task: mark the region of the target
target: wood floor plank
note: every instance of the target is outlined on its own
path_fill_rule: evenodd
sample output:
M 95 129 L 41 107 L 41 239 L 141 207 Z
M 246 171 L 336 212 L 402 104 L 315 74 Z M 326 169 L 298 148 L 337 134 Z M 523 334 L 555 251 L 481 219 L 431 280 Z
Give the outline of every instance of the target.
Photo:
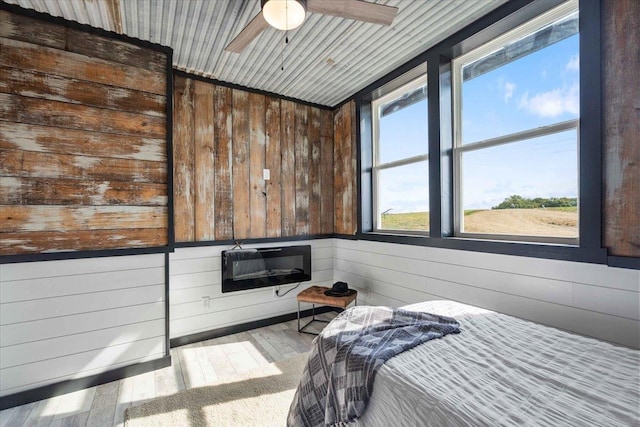
M 141 404 L 147 401 L 155 398 L 155 376 L 154 372 L 148 372 L 146 373 L 137 375 L 133 377 L 132 402 L 132 406 L 136 406 Z
M 57 396 L 52 398 L 43 400 L 36 402 L 34 407 L 26 420 L 25 419 L 24 425 L 33 426 L 48 426 L 53 420 L 57 413 L 57 408 L 62 396 Z
M 91 408 L 91 411 L 104 408 L 114 406 L 114 410 L 117 403 L 119 384 L 116 380 L 111 382 L 107 383 L 97 386 L 96 389 Z
M 156 398 L 173 395 L 179 391 L 178 385 L 174 374 L 174 370 L 172 366 L 154 371 L 155 390 Z
M 90 411 L 96 391 L 96 387 L 92 387 L 88 389 L 85 389 L 62 395 L 56 411 L 57 415 L 54 417 L 54 421 L 58 419 L 70 417 L 70 416 Z
M 196 355 L 193 349 L 193 345 L 189 344 L 180 348 L 178 352 L 180 359 L 184 381 L 187 389 L 206 385 L 206 381 L 204 380 L 204 376 Z
M 8 421 L 7 426 L 14 426 L 18 427 L 19 426 L 23 426 L 25 422 L 36 405 L 37 401 L 33 403 L 31 403 L 17 407 L 17 409 Z
M 51 423 L 50 427 L 83 427 L 88 426 L 88 420 L 90 412 L 86 410 L 85 412 L 77 413 L 73 415 L 56 420 Z
M 186 390 L 186 385 L 184 381 L 184 377 L 182 371 L 182 365 L 179 357 L 177 348 L 171 349 L 172 363 L 172 373 L 176 382 L 177 387 L 179 391 Z
M 195 354 L 203 374 L 203 379 L 206 384 L 210 384 L 216 382 L 219 378 L 211 362 L 206 353 L 206 349 L 203 347 L 202 343 L 194 343 L 193 350 Z
M 13 407 L 0 411 L 0 427 L 6 427 L 9 421 L 9 420 L 17 410 L 17 407 Z
M 235 368 L 234 368 L 226 354 L 223 350 L 219 341 L 215 340 L 209 340 L 202 343 L 205 349 L 211 364 L 215 367 L 216 372 L 221 379 L 230 377 L 236 374 Z
M 118 393 L 117 402 L 114 415 L 114 420 L 113 425 L 119 427 L 124 425 L 124 417 L 126 409 L 131 406 L 132 399 L 133 385 L 133 378 L 129 377 L 119 381 L 119 386 Z
M 87 426 L 94 427 L 112 427 L 114 418 L 116 407 L 115 403 L 114 405 L 94 408 L 90 411 L 89 416 L 87 422 Z
M 274 361 L 282 360 L 283 358 L 282 354 L 278 350 L 270 341 L 265 338 L 261 332 L 254 332 L 250 334 L 256 339 L 256 340 L 268 353 L 273 360 Z

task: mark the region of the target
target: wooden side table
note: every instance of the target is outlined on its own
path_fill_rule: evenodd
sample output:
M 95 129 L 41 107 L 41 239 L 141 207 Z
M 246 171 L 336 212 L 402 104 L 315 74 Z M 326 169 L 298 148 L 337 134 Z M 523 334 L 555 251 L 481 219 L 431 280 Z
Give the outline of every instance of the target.
M 304 331 L 305 328 L 315 321 L 318 322 L 329 323 L 328 321 L 317 319 L 315 317 L 315 304 L 319 304 L 346 309 L 348 305 L 352 302 L 357 306 L 357 291 L 353 294 L 346 296 L 328 296 L 323 293 L 330 288 L 319 286 L 312 286 L 302 291 L 297 295 L 298 307 L 298 332 L 301 332 L 313 335 L 319 335 L 311 332 Z M 312 319 L 301 328 L 300 325 L 300 302 L 312 303 Z

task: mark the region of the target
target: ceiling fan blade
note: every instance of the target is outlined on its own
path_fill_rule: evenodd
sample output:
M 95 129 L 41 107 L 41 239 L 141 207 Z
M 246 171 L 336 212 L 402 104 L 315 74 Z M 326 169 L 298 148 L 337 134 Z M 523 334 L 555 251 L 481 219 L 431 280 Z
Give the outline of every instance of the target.
M 261 10 L 225 48 L 225 51 L 239 53 L 249 44 L 265 29 L 269 26 L 263 15 Z
M 380 24 L 387 25 L 391 25 L 397 13 L 398 8 L 380 4 L 371 3 L 359 0 L 307 0 L 307 8 L 308 12 L 325 14 L 350 19 Z

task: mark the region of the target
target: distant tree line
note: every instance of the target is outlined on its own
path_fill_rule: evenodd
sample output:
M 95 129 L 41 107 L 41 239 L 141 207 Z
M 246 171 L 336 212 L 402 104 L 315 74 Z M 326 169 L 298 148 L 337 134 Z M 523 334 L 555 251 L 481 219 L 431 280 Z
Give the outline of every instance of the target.
M 527 198 L 517 195 L 513 195 L 508 197 L 502 202 L 491 209 L 535 208 L 558 207 L 573 207 L 577 206 L 577 198 L 564 197 L 556 198 Z

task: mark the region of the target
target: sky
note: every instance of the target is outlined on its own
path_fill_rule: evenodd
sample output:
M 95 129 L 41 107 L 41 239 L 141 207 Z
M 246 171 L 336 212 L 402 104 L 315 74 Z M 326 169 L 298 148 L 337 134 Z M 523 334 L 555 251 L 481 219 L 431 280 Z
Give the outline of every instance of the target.
M 463 144 L 479 141 L 498 136 L 572 119 L 579 118 L 579 63 L 578 58 L 579 36 L 575 35 L 479 76 L 464 82 L 462 104 Z M 489 209 L 515 193 L 525 197 L 578 197 L 578 183 L 577 132 L 573 130 L 542 137 L 463 154 L 463 209 Z M 380 132 L 381 144 L 380 161 L 385 162 L 427 153 L 427 101 L 425 100 L 381 118 Z M 424 181 L 427 176 L 426 162 L 380 172 L 380 211 L 403 212 L 428 211 L 428 184 Z

